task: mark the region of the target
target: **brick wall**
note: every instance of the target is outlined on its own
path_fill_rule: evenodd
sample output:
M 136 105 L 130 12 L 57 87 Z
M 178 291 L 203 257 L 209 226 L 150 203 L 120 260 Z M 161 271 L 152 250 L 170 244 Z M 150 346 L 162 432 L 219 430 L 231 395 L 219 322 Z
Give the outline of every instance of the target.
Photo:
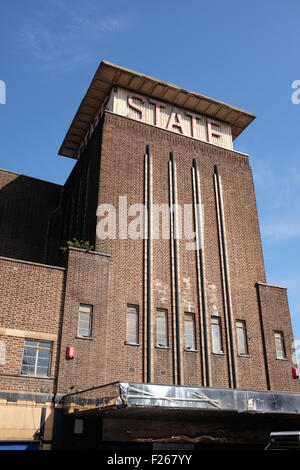
M 0 390 L 40 392 L 41 387 L 46 387 L 50 392 L 54 392 L 54 380 L 57 373 L 58 348 L 60 337 L 60 328 L 63 300 L 63 292 L 64 270 L 60 268 L 53 268 L 49 266 L 40 265 L 27 262 L 19 262 L 12 259 L 0 258 L 0 340 L 5 348 L 5 356 L 0 365 Z M 50 373 L 50 378 L 38 378 L 21 375 L 21 368 L 25 338 L 43 339 L 50 338 L 53 346 Z
M 81 389 L 81 390 L 109 382 L 105 363 L 107 342 L 109 337 L 107 332 L 110 328 L 110 323 L 107 319 L 107 297 L 110 257 L 94 252 L 86 252 L 79 249 L 71 248 L 68 255 L 66 279 L 65 297 L 62 330 L 61 352 L 60 356 L 58 384 L 58 393 L 69 393 Z M 77 337 L 78 316 L 80 304 L 91 305 L 93 309 L 92 314 L 92 336 L 90 339 Z M 75 359 L 66 359 L 66 349 L 67 345 L 75 346 Z
M 42 219 L 41 227 L 37 230 L 38 242 L 28 251 L 32 220 L 36 220 L 42 206 L 53 210 L 48 233 L 48 260 L 58 260 L 60 246 L 73 237 L 95 242 L 96 253 L 73 249 L 58 262 L 66 266 L 66 284 L 61 349 L 59 363 L 58 392 L 65 393 L 119 380 L 141 382 L 146 378 L 145 295 L 145 242 L 141 239 L 119 239 L 118 230 L 115 239 L 96 239 L 96 209 L 99 204 L 108 203 L 118 209 L 120 196 L 127 196 L 127 204 L 143 203 L 145 195 L 145 169 L 144 156 L 146 144 L 150 144 L 152 157 L 153 204 L 169 203 L 170 193 L 169 168 L 169 152 L 173 150 L 175 159 L 178 204 L 193 204 L 192 159 L 196 159 L 200 178 L 201 200 L 204 212 L 204 250 L 207 305 L 208 339 L 211 348 L 210 318 L 217 315 L 221 318 L 223 354 L 210 354 L 211 370 L 211 387 L 229 387 L 229 355 L 225 332 L 224 278 L 222 269 L 213 165 L 218 164 L 222 187 L 233 319 L 233 336 L 235 344 L 235 320 L 246 321 L 249 354 L 245 357 L 235 355 L 238 389 L 268 389 L 260 315 L 265 322 L 271 310 L 280 324 L 290 324 L 287 302 L 277 300 L 277 291 L 270 292 L 268 299 L 261 293 L 261 312 L 258 303 L 256 285 L 257 281 L 266 282 L 252 174 L 247 156 L 111 114 L 107 112 L 83 154 L 75 166 L 61 194 L 60 188 L 45 182 L 45 194 L 36 206 L 33 201 L 37 190 L 43 192 L 42 182 L 30 182 L 7 172 L 5 190 L 11 185 L 3 224 L 10 213 L 17 214 L 20 209 L 19 200 L 24 190 L 29 224 L 27 228 L 27 243 L 16 244 L 14 253 L 7 240 L 1 249 L 14 257 L 19 253 L 25 256 L 41 256 L 43 235 L 46 225 L 46 218 Z M 12 260 L 3 260 L 2 296 L 5 300 L 1 305 L 8 328 L 43 327 L 45 332 L 59 331 L 59 317 L 62 307 L 63 271 L 22 263 L 13 264 Z M 174 353 L 174 290 L 172 247 L 169 239 L 152 242 L 152 314 L 152 382 L 171 384 L 176 376 L 176 359 Z M 204 386 L 201 358 L 200 323 L 201 304 L 195 251 L 187 251 L 185 239 L 178 241 L 179 256 L 178 260 L 182 385 Z M 20 359 L 23 338 L 6 337 L 11 362 L 5 366 L 5 373 L 13 375 L 4 380 L 14 388 L 19 381 Z M 267 347 L 267 358 L 272 360 L 271 389 L 294 391 L 298 384 L 290 379 L 284 382 L 283 375 L 291 368 L 285 363 L 273 361 L 272 342 Z M 78 312 L 80 303 L 93 305 L 93 330 L 92 339 L 77 338 Z M 126 345 L 126 309 L 128 304 L 139 306 L 139 345 Z M 168 349 L 155 348 L 155 311 L 164 308 L 168 313 Z M 195 314 L 196 338 L 196 351 L 184 351 L 184 312 Z M 66 345 L 75 345 L 75 360 L 65 360 Z M 291 330 L 289 326 L 285 337 L 287 348 L 291 348 Z M 33 390 L 38 388 L 33 378 L 26 381 Z M 17 229 L 8 228 L 4 239 L 8 239 L 9 230 L 15 230 L 15 237 L 21 236 Z M 10 195 L 14 195 L 14 209 L 10 210 Z M 21 185 L 18 190 L 12 190 L 15 184 Z M 262 323 L 267 331 L 269 323 Z M 31 317 L 32 308 L 37 317 Z M 17 308 L 18 316 L 12 314 Z
M 212 387 L 227 387 L 229 383 L 228 352 L 226 348 L 223 286 L 214 184 L 213 180 L 214 164 L 218 164 L 222 183 L 233 316 L 233 335 L 235 340 L 235 320 L 246 320 L 249 350 L 249 357 L 236 357 L 238 388 L 267 389 L 258 303 L 255 285 L 257 281 L 265 281 L 265 273 L 257 214 L 252 173 L 247 156 L 158 129 L 106 112 L 103 130 L 99 194 L 99 203 L 109 203 L 118 208 L 118 195 L 128 195 L 128 205 L 144 202 L 144 156 L 146 144 L 150 144 L 153 160 L 153 203 L 169 203 L 168 163 L 169 151 L 173 150 L 176 161 L 178 204 L 191 204 L 193 199 L 191 173 L 192 159 L 196 158 L 200 176 L 202 201 L 204 205 L 204 245 L 208 319 L 217 312 L 221 319 L 224 350 L 224 355 L 211 355 L 212 373 Z M 138 346 L 125 345 L 126 304 L 138 304 L 140 313 L 139 336 L 143 340 L 144 316 L 144 244 L 142 240 L 102 240 L 96 239 L 96 250 L 112 254 L 109 290 L 107 344 L 107 381 L 121 380 L 143 381 L 144 365 L 144 341 Z M 160 383 L 173 383 L 172 323 L 171 262 L 169 240 L 153 240 L 153 313 L 158 308 L 167 308 L 169 315 L 169 350 L 153 350 L 153 381 Z M 181 240 L 179 246 L 181 335 L 183 340 L 183 312 L 196 313 L 197 352 L 183 352 L 183 385 L 202 385 L 201 376 L 199 329 L 199 298 L 197 285 L 195 252 L 185 250 L 185 240 Z
M 294 349 L 293 344 L 294 340 L 290 318 L 288 302 L 286 289 L 275 286 L 261 284 L 257 285 L 261 311 L 262 326 L 265 342 L 266 358 L 271 390 L 296 391 L 300 392 L 300 383 L 299 379 L 293 379 L 292 374 L 292 367 L 297 367 L 294 363 Z M 276 353 L 274 334 L 277 331 L 282 332 L 284 341 L 286 357 L 285 359 L 278 359 Z
M 49 217 L 56 207 L 60 199 L 61 186 L 55 184 L 2 170 L 0 170 L 0 256 L 3 256 L 43 263 L 45 254 Z
M 47 262 L 53 264 L 60 264 L 62 260 L 60 248 L 66 245 L 66 241 L 76 238 L 79 240 L 89 241 L 91 244 L 95 244 L 96 218 L 96 214 L 98 195 L 99 173 L 99 169 L 101 157 L 101 151 L 102 121 L 98 126 L 79 159 L 76 163 L 63 188 L 61 198 L 55 212 L 51 214 L 49 229 L 49 240 L 47 252 Z

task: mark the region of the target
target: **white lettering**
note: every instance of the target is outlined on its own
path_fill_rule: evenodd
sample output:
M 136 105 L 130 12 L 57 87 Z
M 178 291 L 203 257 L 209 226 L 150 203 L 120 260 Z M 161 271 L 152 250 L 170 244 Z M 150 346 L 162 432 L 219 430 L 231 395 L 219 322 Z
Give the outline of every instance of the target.
M 103 217 L 107 212 L 107 216 L 102 219 L 97 223 L 96 232 L 98 238 L 102 240 L 107 239 L 116 239 L 116 210 L 114 206 L 110 204 L 102 204 L 98 206 L 96 213 L 97 217 Z
M 214 127 L 211 126 L 218 127 L 221 125 L 218 122 L 210 119 L 207 119 L 207 136 L 208 142 L 212 142 L 213 141 L 213 137 L 219 138 L 222 137 L 222 134 L 218 131 L 212 128 Z
M 197 114 L 190 112 L 185 112 L 186 116 L 191 117 L 191 135 L 192 137 L 196 137 L 196 126 L 197 120 L 201 120 L 201 116 Z
M 161 123 L 160 108 L 164 108 L 166 107 L 165 104 L 159 101 L 153 99 L 149 99 L 149 103 L 154 105 L 155 107 L 155 125 L 159 127 L 161 127 Z
M 126 457 L 119 456 L 116 454 L 114 454 L 112 458 L 111 456 L 107 458 L 107 464 L 110 465 L 130 465 L 135 467 L 136 469 L 140 465 L 142 457 L 130 457 L 124 456 Z
M 172 131 L 173 129 L 173 127 L 177 128 L 182 132 L 180 133 L 184 134 L 182 119 L 181 115 L 178 110 L 174 108 L 171 114 L 167 128 L 167 129 Z
M 128 104 L 129 106 L 140 114 L 140 120 L 143 122 L 145 122 L 145 109 L 142 105 L 142 107 L 135 104 L 133 100 L 139 100 L 143 104 L 145 103 L 145 99 L 143 96 L 136 94 L 132 93 L 128 95 Z
M 0 80 L 0 104 L 6 104 L 6 85 L 4 81 Z
M 202 140 L 215 144 L 217 139 L 221 139 L 223 135 L 221 124 L 222 123 L 201 115 L 197 113 L 180 108 L 174 107 L 169 103 L 160 101 L 154 98 L 141 95 L 121 88 L 117 88 L 117 93 L 111 94 L 111 99 L 116 101 L 115 112 L 121 115 L 174 132 L 184 135 Z M 95 118 L 89 127 L 82 140 L 77 156 L 79 158 L 81 154 L 95 130 L 106 108 L 109 99 L 109 95 L 102 104 Z M 292 83 L 292 88 L 296 89 L 293 93 L 291 99 L 294 104 L 300 103 L 300 80 L 297 80 Z M 0 80 L 0 103 L 5 103 L 5 83 Z M 231 127 L 226 122 L 223 126 Z M 227 148 L 232 148 L 230 141 Z
M 300 97 L 299 99 L 300 91 L 300 80 L 294 80 L 291 86 L 292 89 L 296 89 L 297 90 L 293 92 L 291 98 L 292 103 L 295 104 L 299 104 L 300 102 Z
M 4 341 L 0 341 L 0 365 L 5 365 L 6 363 L 6 345 Z
M 131 221 L 130 222 L 128 228 L 128 232 L 129 238 L 134 240 L 137 239 L 143 239 L 144 237 L 145 230 L 144 225 L 145 218 L 144 216 L 146 208 L 143 204 L 138 203 L 131 206 L 130 207 L 128 213 L 129 216 L 137 216 Z M 138 213 L 140 215 L 135 215 Z

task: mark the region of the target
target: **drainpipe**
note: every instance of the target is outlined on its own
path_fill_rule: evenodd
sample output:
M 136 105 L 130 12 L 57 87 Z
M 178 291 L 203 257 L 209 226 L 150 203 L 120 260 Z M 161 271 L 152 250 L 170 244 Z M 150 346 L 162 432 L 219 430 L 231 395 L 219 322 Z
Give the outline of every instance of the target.
M 149 145 L 146 146 L 147 166 L 147 382 L 151 383 L 152 371 L 151 328 L 152 321 L 151 320 L 152 295 L 152 229 L 152 167 L 150 147 Z
M 219 229 L 220 241 L 223 258 L 224 285 L 225 289 L 225 301 L 226 307 L 228 328 L 229 340 L 229 352 L 231 368 L 232 378 L 232 387 L 237 389 L 237 377 L 236 373 L 235 352 L 233 334 L 233 326 L 231 300 L 230 286 L 228 265 L 226 243 L 226 236 L 224 218 L 224 211 L 223 204 L 222 191 L 218 165 L 214 165 L 214 171 L 216 187 L 217 202 L 219 217 Z
M 171 171 L 172 193 L 172 199 L 173 209 L 172 213 L 173 221 L 173 242 L 174 264 L 174 285 L 175 307 L 176 329 L 176 351 L 177 373 L 177 386 L 182 384 L 181 356 L 180 323 L 180 314 L 179 291 L 179 273 L 178 250 L 178 241 L 177 218 L 177 202 L 176 185 L 175 172 L 176 170 L 173 151 L 170 152 Z
M 202 323 L 200 319 L 200 324 L 202 331 L 201 337 L 203 338 L 202 352 L 202 356 L 204 356 L 204 371 L 203 375 L 204 381 L 204 385 L 209 387 L 211 385 L 210 374 L 210 363 L 208 334 L 207 315 L 207 306 L 205 284 L 204 257 L 204 242 L 202 234 L 203 233 L 200 188 L 200 183 L 196 159 L 193 159 L 193 166 L 195 182 L 196 210 L 196 219 L 197 241 L 198 245 L 200 243 L 197 247 L 197 259 L 199 271 L 198 282 L 200 289 L 201 302 L 202 310 L 201 314 L 202 318 Z

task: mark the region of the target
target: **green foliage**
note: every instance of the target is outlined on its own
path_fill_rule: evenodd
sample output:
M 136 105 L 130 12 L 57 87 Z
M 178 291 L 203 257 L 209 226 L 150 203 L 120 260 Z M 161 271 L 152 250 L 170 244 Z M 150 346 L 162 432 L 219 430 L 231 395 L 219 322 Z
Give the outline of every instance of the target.
M 67 246 L 64 247 L 60 247 L 60 250 L 64 251 L 64 252 L 68 250 L 69 247 L 74 247 L 83 249 L 88 251 L 92 251 L 94 250 L 94 246 L 88 241 L 78 240 L 77 238 L 73 238 L 70 240 L 66 242 Z

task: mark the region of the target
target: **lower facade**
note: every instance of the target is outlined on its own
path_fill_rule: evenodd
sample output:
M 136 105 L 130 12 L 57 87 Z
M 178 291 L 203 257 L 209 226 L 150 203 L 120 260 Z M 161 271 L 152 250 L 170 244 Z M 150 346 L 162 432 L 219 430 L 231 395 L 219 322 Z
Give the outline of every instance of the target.
M 62 396 L 50 397 L 35 395 L 7 394 L 6 399 L 1 399 L 0 413 L 1 430 L 0 449 L 37 450 L 89 449 L 109 451 L 137 450 L 141 451 L 162 450 L 173 450 L 246 449 L 261 450 L 266 449 L 271 432 L 299 432 L 300 394 L 279 392 L 236 390 L 172 386 L 153 384 L 117 382 Z
M 230 381 L 230 350 L 226 347 L 226 331 L 222 329 L 224 350 L 213 354 L 214 333 L 209 330 L 211 362 L 211 387 L 206 387 L 201 370 L 201 344 L 196 337 L 196 347 L 185 348 L 183 342 L 176 346 L 181 348 L 182 379 L 180 384 L 176 372 L 177 356 L 170 340 L 169 346 L 156 344 L 156 316 L 150 326 L 151 338 L 149 343 L 143 314 L 144 306 L 134 299 L 127 302 L 122 293 L 124 302 L 117 327 L 111 328 L 110 320 L 114 306 L 110 290 L 113 260 L 108 254 L 70 248 L 57 267 L 8 258 L 0 258 L 1 275 L 0 284 L 1 308 L 0 345 L 0 449 L 94 449 L 131 448 L 148 449 L 226 447 L 245 447 L 262 448 L 267 444 L 270 432 L 299 431 L 300 395 L 299 380 L 293 354 L 293 339 L 285 289 L 260 282 L 253 284 L 252 296 L 257 299 L 257 314 L 254 321 L 261 327 L 253 329 L 246 354 L 235 356 L 235 370 L 238 386 L 234 387 Z M 135 313 L 140 333 L 138 341 L 131 341 L 132 323 L 127 323 Z M 152 381 L 145 380 L 149 364 L 149 348 L 152 353 Z M 191 340 L 190 332 L 183 321 L 181 327 L 181 338 Z M 257 368 L 257 343 L 262 349 Z M 248 322 L 248 335 L 252 325 Z

